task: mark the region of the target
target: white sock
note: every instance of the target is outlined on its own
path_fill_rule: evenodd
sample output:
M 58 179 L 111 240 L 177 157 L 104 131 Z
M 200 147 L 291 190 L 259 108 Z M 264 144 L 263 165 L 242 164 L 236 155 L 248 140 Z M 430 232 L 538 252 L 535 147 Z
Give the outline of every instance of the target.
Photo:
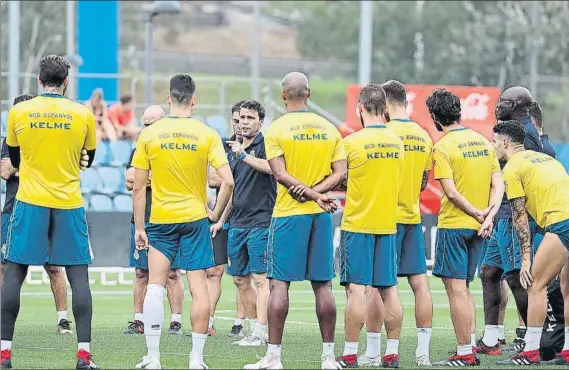
M 262 324 L 259 322 L 258 321 L 254 330 L 255 333 L 259 335 L 263 335 L 266 331 L 266 324 Z
M 147 287 L 147 291 L 145 297 L 143 306 L 145 333 L 144 331 L 148 352 L 148 356 L 153 357 L 160 358 L 160 344 L 162 324 L 164 320 L 164 304 L 163 304 L 165 289 L 163 286 L 156 284 L 149 284 Z
M 214 322 L 214 316 L 210 316 L 208 326 L 208 330 L 213 328 Z
M 538 350 L 540 347 L 540 342 L 543 328 L 541 327 L 528 327 L 527 330 L 525 337 L 525 344 L 524 351 L 529 351 Z
M 250 333 L 253 333 L 257 325 L 257 319 L 255 318 L 256 319 L 251 319 L 249 320 L 250 326 Z
M 12 343 L 12 341 L 8 341 L 2 340 L 1 343 L 1 350 L 11 349 Z
M 200 362 L 200 365 L 203 361 L 203 353 L 207 336 L 207 334 L 203 334 L 197 333 L 192 332 L 192 347 L 190 357 L 190 363 Z
M 171 322 L 176 322 L 181 323 L 182 321 L 182 314 L 172 314 L 171 317 Z
M 385 355 L 389 355 L 398 354 L 399 340 L 395 339 L 388 339 L 387 342 L 386 350 Z
M 418 342 L 416 352 L 416 357 L 420 357 L 425 356 L 429 358 L 430 347 L 430 343 L 432 328 L 417 328 L 417 336 Z
M 323 343 L 323 350 L 322 354 L 323 356 L 324 357 L 334 356 L 334 342 L 330 342 L 332 343 Z
M 68 319 L 67 310 L 63 310 L 61 311 L 57 311 L 57 320 L 58 324 L 61 320 L 66 320 Z
M 78 351 L 83 350 L 87 352 L 90 352 L 90 343 L 86 342 L 79 342 L 78 345 Z
M 476 335 L 475 333 L 471 333 L 471 346 L 474 346 L 472 347 L 476 346 Z
M 367 335 L 367 339 L 366 356 L 369 358 L 375 358 L 379 356 L 381 351 L 381 333 L 372 332 L 368 332 Z
M 267 351 L 267 355 L 272 354 L 278 357 L 282 356 L 281 355 L 281 346 L 279 343 L 278 345 L 272 344 L 268 344 Z
M 236 318 L 233 325 L 236 326 L 240 325 L 243 326 L 245 322 L 245 320 L 244 319 Z
M 358 348 L 358 342 L 345 342 L 343 355 L 345 356 L 348 355 L 352 355 L 357 354 Z
M 565 337 L 564 345 L 562 351 L 564 351 L 569 350 L 569 327 L 565 327 L 564 329 Z
M 143 313 L 135 313 L 134 318 L 135 321 L 141 321 L 141 323 L 144 319 Z
M 505 338 L 505 326 L 503 325 L 498 325 L 498 340 L 504 340 Z
M 473 353 L 472 346 L 470 345 L 458 345 L 457 348 L 457 355 L 462 355 L 460 356 L 468 355 Z
M 485 325 L 483 340 L 484 344 L 490 347 L 497 345 L 498 341 L 498 325 Z

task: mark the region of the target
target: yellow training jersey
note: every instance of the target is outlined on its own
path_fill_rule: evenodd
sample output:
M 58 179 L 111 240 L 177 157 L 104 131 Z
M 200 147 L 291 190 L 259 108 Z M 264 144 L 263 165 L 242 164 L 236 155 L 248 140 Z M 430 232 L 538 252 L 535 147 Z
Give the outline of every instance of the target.
M 394 119 L 386 124 L 402 141 L 405 154 L 402 171 L 402 178 L 399 196 L 397 215 L 397 222 L 404 224 L 417 224 L 421 223 L 420 203 L 419 200 L 424 172 L 432 170 L 432 153 L 433 143 L 427 132 L 416 123 L 410 120 L 398 119 Z
M 331 174 L 331 163 L 337 161 L 346 159 L 341 136 L 335 126 L 325 119 L 318 115 L 307 111 L 288 112 L 275 120 L 268 128 L 265 134 L 265 142 L 267 161 L 284 155 L 287 172 L 307 186 L 311 187 L 319 183 L 327 176 Z M 288 189 L 279 184 L 277 197 L 272 217 L 284 217 L 296 215 L 312 214 L 324 212 L 316 202 L 311 201 L 300 203 L 293 199 L 288 193 Z
M 484 136 L 472 130 L 464 128 L 459 128 L 446 133 L 434 146 L 433 156 L 434 164 L 434 178 L 438 180 L 443 179 L 453 179 L 458 192 L 468 200 L 476 209 L 483 210 L 488 206 L 491 186 L 491 173 L 500 172 L 499 164 L 494 149 Z M 447 197 L 443 194 L 438 221 L 438 228 L 457 229 L 461 228 L 468 229 L 478 229 L 480 225 L 477 220 L 465 213 L 449 201 Z
M 91 150 L 96 149 L 96 130 L 94 117 L 91 111 L 83 105 L 69 100 L 59 94 L 44 94 L 20 103 L 9 109 L 6 144 L 13 147 L 20 146 L 21 160 L 19 168 L 20 185 L 15 199 L 38 206 L 60 209 L 75 209 L 83 206 L 83 199 L 80 187 L 80 159 L 82 149 Z
M 151 170 L 152 206 L 150 218 L 150 223 L 163 224 L 169 224 L 191 222 L 207 217 L 205 206 L 207 202 L 206 194 L 208 163 L 216 169 L 228 163 L 220 136 L 217 132 L 200 121 L 191 117 L 184 118 L 172 117 L 167 117 L 156 122 L 142 131 L 138 138 L 132 163 L 133 167 L 144 170 Z
M 509 200 L 525 196 L 527 210 L 541 228 L 569 219 L 569 176 L 561 163 L 547 154 L 535 152 L 530 150 L 526 150 L 514 154 L 503 169 L 507 195 Z
M 370 234 L 396 234 L 396 213 L 398 205 L 398 196 L 400 189 L 404 153 L 402 140 L 384 125 L 376 125 L 367 127 L 345 138 L 344 143 L 348 165 L 348 183 L 345 206 L 342 220 L 341 229 L 345 231 Z

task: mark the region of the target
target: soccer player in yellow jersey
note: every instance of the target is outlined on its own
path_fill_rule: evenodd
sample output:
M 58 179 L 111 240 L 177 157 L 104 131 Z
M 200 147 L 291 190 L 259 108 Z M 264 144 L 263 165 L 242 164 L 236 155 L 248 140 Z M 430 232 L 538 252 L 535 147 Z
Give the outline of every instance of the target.
M 483 135 L 461 126 L 461 106 L 459 98 L 447 90 L 441 89 L 435 91 L 427 100 L 427 106 L 437 129 L 444 132 L 444 136 L 435 144 L 433 153 L 434 167 L 434 178 L 440 181 L 444 193 L 438 220 L 435 260 L 432 274 L 442 278 L 449 298 L 451 316 L 458 342 L 457 353 L 449 359 L 433 365 L 438 366 L 478 366 L 479 360 L 473 353 L 471 331 L 474 327 L 474 304 L 468 287 L 474 276 L 484 242 L 482 238 L 490 235 L 494 217 L 497 212 L 503 196 L 504 184 L 498 161 L 493 148 Z
M 366 286 L 370 286 L 379 292 L 384 299 L 392 295 L 397 300 L 397 282 L 396 249 L 395 245 L 397 226 L 396 214 L 400 189 L 404 154 L 402 141 L 395 133 L 386 127 L 386 97 L 383 88 L 377 84 L 370 84 L 363 88 L 359 96 L 357 106 L 364 128 L 344 139 L 348 168 L 347 193 L 341 228 L 342 232 L 339 250 L 340 256 L 340 282 L 346 288 L 347 300 L 345 314 L 345 343 L 343 355 L 337 361 L 344 368 L 358 366 L 357 357 L 359 335 L 365 321 L 366 307 Z M 399 358 L 394 359 L 385 363 L 391 367 L 399 367 Z
M 494 143 L 499 159 L 508 161 L 503 170 L 507 196 L 512 207 L 513 219 L 513 226 L 517 234 L 522 252 L 522 264 L 520 274 L 520 280 L 523 287 L 528 289 L 528 319 L 524 350 L 505 363 L 519 365 L 531 365 L 540 363 L 540 342 L 547 310 L 547 286 L 561 271 L 561 283 L 566 311 L 569 304 L 567 265 L 569 254 L 569 176 L 560 162 L 546 154 L 524 149 L 524 127 L 517 121 L 505 121 L 494 126 Z M 530 272 L 531 235 L 527 212 L 544 231 L 545 235 L 534 257 Z M 558 364 L 569 363 L 569 315 L 565 314 L 565 343 Z
M 307 110 L 307 103 L 310 93 L 307 77 L 303 73 L 291 72 L 282 79 L 282 97 L 287 108 L 287 113 L 275 120 L 268 128 L 265 135 L 266 156 L 274 176 L 278 183 L 277 197 L 269 230 L 267 277 L 270 281 L 270 295 L 268 309 L 269 340 L 266 356 L 255 364 L 245 365 L 246 369 L 282 369 L 281 354 L 281 342 L 289 305 L 288 292 L 291 281 L 311 281 L 316 300 L 316 310 L 320 325 L 323 342 L 322 369 L 333 369 L 339 366 L 334 357 L 334 340 L 336 316 L 335 300 L 331 288 L 331 280 L 334 276 L 333 261 L 333 234 L 331 213 L 337 209 L 334 201 L 325 194 L 346 178 L 346 163 L 344 149 L 339 131 L 327 120 Z
M 416 123 L 411 121 L 406 112 L 407 102 L 405 86 L 399 81 L 392 80 L 382 84 L 386 96 L 388 121 L 385 125 L 402 140 L 405 154 L 402 171 L 402 178 L 397 211 L 397 234 L 395 243 L 397 252 L 397 275 L 407 278 L 415 296 L 415 314 L 417 333 L 416 364 L 420 366 L 430 366 L 429 350 L 432 327 L 433 306 L 426 273 L 427 269 L 419 199 L 420 194 L 427 186 L 429 174 L 432 168 L 432 160 L 431 156 L 433 144 L 427 132 Z M 383 362 L 387 366 L 399 363 L 398 350 L 402 319 L 402 310 L 397 294 L 384 298 L 386 309 L 392 314 L 385 316 L 385 325 L 387 333 L 387 346 Z M 379 360 L 381 328 L 378 324 L 379 320 L 375 317 L 380 311 L 380 298 L 377 290 L 371 290 L 367 308 L 367 320 L 366 324 L 368 341 L 365 354 L 358 359 L 359 365 L 372 364 Z
M 6 142 L 13 167 L 19 170 L 20 182 L 8 232 L 6 247 L 7 264 L 2 289 L 2 366 L 7 368 L 6 359 L 10 352 L 15 323 L 19 308 L 19 298 L 21 286 L 26 276 L 28 265 L 42 265 L 47 264 L 66 267 L 66 273 L 72 289 L 72 307 L 76 323 L 78 341 L 77 368 L 86 369 L 99 368 L 93 362 L 90 354 L 92 303 L 88 277 L 88 267 L 92 258 L 86 217 L 80 185 L 80 162 L 83 148 L 88 151 L 90 165 L 94 157 L 96 146 L 96 132 L 94 116 L 89 109 L 64 97 L 70 65 L 63 57 L 51 55 L 41 59 L 38 80 L 44 91 L 42 95 L 14 106 L 9 112 Z
M 205 270 L 215 265 L 209 225 L 206 193 L 208 164 L 216 170 L 221 180 L 220 192 L 215 208 L 210 216 L 213 221 L 217 221 L 229 200 L 234 184 L 221 139 L 217 132 L 191 116 L 196 101 L 194 80 L 188 75 L 176 75 L 170 79 L 170 89 L 167 101 L 170 106 L 170 115 L 143 130 L 138 138 L 132 164 L 135 169 L 133 196 L 134 200 L 135 240 L 137 250 L 148 249 L 149 280 L 143 307 L 145 335 L 148 352 L 136 368 L 161 369 L 159 345 L 164 314 L 163 300 L 167 281 L 172 264 L 178 258 L 180 269 L 186 270 L 192 298 L 191 318 L 192 334 L 192 348 L 189 361 L 189 369 L 207 369 L 203 361 L 203 351 L 207 335 L 210 307 Z M 150 170 L 151 171 L 152 205 L 149 224 L 145 226 L 146 188 Z

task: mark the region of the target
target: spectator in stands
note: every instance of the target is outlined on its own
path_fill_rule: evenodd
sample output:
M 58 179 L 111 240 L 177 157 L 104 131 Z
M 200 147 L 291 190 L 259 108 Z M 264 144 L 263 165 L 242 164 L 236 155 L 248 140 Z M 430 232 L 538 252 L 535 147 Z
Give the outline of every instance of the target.
M 107 114 L 117 133 L 119 139 L 127 138 L 134 142 L 135 142 L 142 128 L 135 125 L 134 101 L 132 95 L 126 94 L 120 97 L 120 102 L 111 106 L 109 109 Z
M 108 140 L 109 141 L 116 141 L 118 137 L 117 131 L 109 120 L 107 114 L 107 102 L 103 98 L 103 93 L 102 89 L 98 88 L 93 91 L 90 99 L 84 104 L 91 109 L 96 121 L 96 132 L 98 141 Z

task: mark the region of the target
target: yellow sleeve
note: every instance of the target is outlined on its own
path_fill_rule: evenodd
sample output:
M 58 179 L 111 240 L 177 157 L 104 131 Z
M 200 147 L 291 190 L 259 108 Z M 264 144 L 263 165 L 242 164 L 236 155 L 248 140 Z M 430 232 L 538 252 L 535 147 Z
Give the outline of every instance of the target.
M 347 158 L 345 150 L 345 147 L 343 143 L 343 140 L 339 134 L 336 140 L 336 141 L 332 158 L 332 162 L 334 162 L 342 160 L 346 160 Z
M 426 150 L 428 153 L 427 163 L 426 163 L 424 172 L 425 171 L 431 171 L 433 168 L 433 144 L 429 137 L 427 140 Z
M 434 173 L 434 179 L 453 179 L 453 172 L 448 155 L 439 149 L 435 147 L 433 151 Z
M 150 170 L 150 164 L 147 151 L 148 136 L 145 131 L 142 131 L 137 140 L 135 151 L 132 161 L 131 166 L 143 170 Z
M 87 133 L 84 145 L 84 149 L 88 150 L 92 150 L 96 149 L 97 145 L 96 132 L 96 125 L 94 116 L 92 112 L 88 111 L 86 115 L 87 131 Z
M 506 187 L 506 192 L 508 199 L 512 199 L 526 196 L 521 179 L 519 175 L 517 170 L 510 165 L 506 165 L 504 168 L 504 172 L 503 175 Z
M 342 145 L 343 147 L 343 151 L 345 151 L 345 157 L 347 161 L 347 169 L 354 169 L 364 164 L 366 160 L 362 160 L 360 153 L 357 148 L 357 146 L 352 138 L 344 139 Z
M 217 169 L 223 165 L 228 163 L 227 157 L 222 143 L 221 138 L 218 134 L 212 137 L 212 143 L 209 150 L 208 157 L 208 161 L 211 166 L 215 169 Z
M 7 136 L 5 140 L 7 145 L 13 147 L 15 147 L 20 146 L 19 145 L 16 134 L 16 123 L 17 125 L 16 118 L 17 114 L 15 109 L 10 109 L 7 120 Z
M 495 149 L 495 148 L 492 147 L 491 152 L 492 169 L 492 173 L 501 172 L 501 170 L 497 156 Z
M 265 144 L 265 148 L 267 160 L 273 159 L 283 155 L 284 153 L 279 141 L 279 132 L 274 128 L 267 130 L 266 135 L 264 138 Z

